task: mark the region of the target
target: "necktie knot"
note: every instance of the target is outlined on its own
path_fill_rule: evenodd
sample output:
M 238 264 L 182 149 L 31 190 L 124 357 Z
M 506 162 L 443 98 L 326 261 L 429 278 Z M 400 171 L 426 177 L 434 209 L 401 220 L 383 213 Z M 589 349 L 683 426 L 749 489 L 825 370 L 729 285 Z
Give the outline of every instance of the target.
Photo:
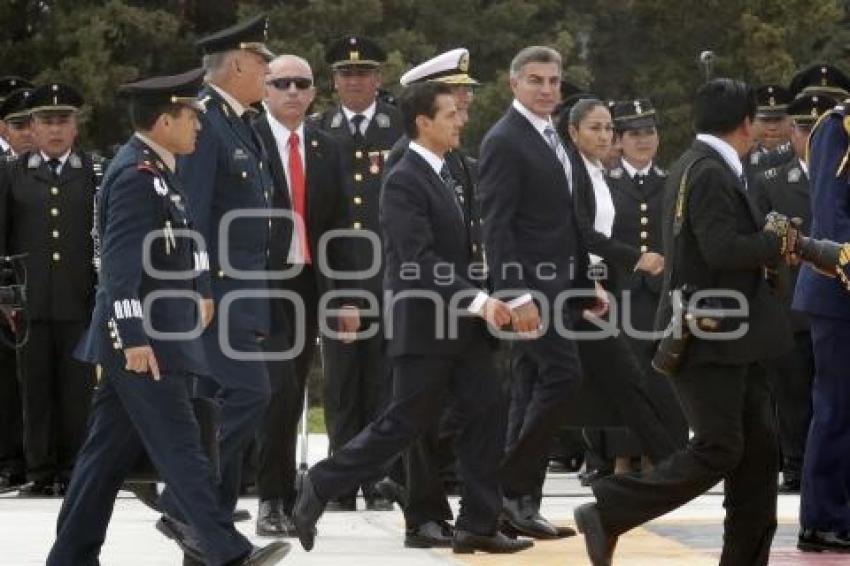
M 444 163 L 441 168 L 439 174 L 444 183 L 450 188 L 454 189 L 454 180 L 449 170 L 447 165 Z
M 48 165 L 53 173 L 58 176 L 59 168 L 61 165 L 61 161 L 56 158 L 52 158 L 48 160 Z
M 289 140 L 289 144 L 290 148 L 299 146 L 300 139 L 297 132 L 293 131 L 290 133 Z
M 352 130 L 352 134 L 356 136 L 357 135 L 362 135 L 363 133 L 361 127 L 363 123 L 366 119 L 366 116 L 362 114 L 356 114 L 351 118 Z

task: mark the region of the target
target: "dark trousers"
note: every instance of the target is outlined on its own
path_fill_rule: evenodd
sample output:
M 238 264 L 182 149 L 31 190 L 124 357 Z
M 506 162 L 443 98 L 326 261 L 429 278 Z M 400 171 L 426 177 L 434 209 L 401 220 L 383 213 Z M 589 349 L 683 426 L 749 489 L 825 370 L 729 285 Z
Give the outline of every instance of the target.
M 709 489 L 721 480 L 725 480 L 725 506 L 724 543 L 720 565 L 754 566 L 767 564 L 776 524 L 778 449 L 771 395 L 766 372 L 757 364 L 739 366 L 707 364 L 684 368 L 672 380 L 694 436 L 686 448 L 675 453 L 648 473 L 640 475 L 624 474 L 600 479 L 592 485 L 604 528 L 611 534 L 618 535 L 683 505 Z
M 92 366 L 74 359 L 72 354 L 87 325 L 83 322 L 32 321 L 29 340 L 23 350 L 21 373 L 21 394 L 24 422 L 24 443 L 28 480 L 47 483 L 57 480 L 66 481 L 69 477 L 84 436 L 91 397 L 95 383 L 95 372 Z
M 564 411 L 580 386 L 581 368 L 576 344 L 558 335 L 554 328 L 550 328 L 545 334 L 536 340 L 520 341 L 513 343 L 514 354 L 526 358 L 528 371 L 524 371 L 513 377 L 526 382 L 511 387 L 513 391 L 523 391 L 522 399 L 512 399 L 509 413 L 511 434 L 502 464 L 502 486 L 507 497 L 515 498 L 526 495 L 539 495 L 548 461 L 553 436 L 564 420 Z
M 850 344 L 850 321 L 812 316 L 811 321 L 811 333 L 815 357 L 815 376 L 812 389 L 813 413 L 805 451 L 802 476 L 800 521 L 803 528 L 831 531 L 845 531 L 850 530 L 850 445 L 850 383 L 846 366 L 848 344 Z
M 224 352 L 219 342 L 218 323 L 216 318 L 205 332 L 204 339 L 209 366 L 214 375 L 210 377 L 197 377 L 194 395 L 215 399 L 220 404 L 219 456 L 220 482 L 220 497 L 225 508 L 232 512 L 236 506 L 241 485 L 241 475 L 245 450 L 255 436 L 268 404 L 271 393 L 269 379 L 265 362 L 261 360 L 240 360 L 232 358 Z M 236 352 L 254 357 L 264 356 L 260 338 L 254 334 L 242 333 L 230 336 L 230 345 Z M 165 511 L 179 519 L 183 518 L 168 485 L 160 498 L 160 503 Z
M 812 385 L 815 369 L 811 332 L 797 332 L 794 336 L 794 349 L 786 355 L 770 364 L 771 378 L 775 399 L 780 442 L 783 461 L 783 470 L 788 478 L 789 474 L 798 478 L 801 472 L 807 437 L 812 416 Z
M 304 409 L 305 384 L 314 359 L 317 331 L 317 310 L 318 296 L 313 269 L 306 266 L 300 274 L 289 280 L 281 282 L 281 287 L 296 292 L 303 301 L 305 317 L 297 324 L 293 302 L 285 299 L 272 299 L 273 332 L 264 344 L 265 350 L 273 355 L 287 351 L 294 346 L 296 335 L 304 338 L 304 346 L 293 360 L 268 361 L 267 365 L 272 391 L 271 398 L 257 436 L 257 486 L 260 499 L 283 498 L 286 510 L 290 512 L 295 499 L 296 453 L 299 420 Z
M 112 513 L 115 499 L 124 480 L 145 450 L 162 479 L 168 484 L 175 505 L 198 536 L 208 564 L 226 564 L 250 552 L 250 543 L 233 527 L 231 510 L 223 508 L 219 500 L 213 466 L 201 449 L 200 433 L 192 408 L 187 387 L 188 375 L 166 374 L 158 381 L 119 369 L 106 370 L 95 393 L 87 437 L 81 451 L 57 521 L 57 537 L 47 561 L 48 566 L 77 566 L 98 564 L 98 557 Z
M 323 394 L 325 418 L 331 453 L 345 445 L 379 415 L 386 406 L 391 386 L 390 369 L 384 355 L 385 346 L 383 334 L 380 330 L 374 337 L 349 343 L 322 336 L 322 354 L 325 383 Z M 364 495 L 370 495 L 370 485 L 381 477 L 364 479 Z M 373 319 L 362 319 L 361 329 L 380 322 Z M 349 498 L 357 492 L 356 486 L 351 493 L 341 495 Z
M 15 351 L 0 344 L 0 474 L 20 475 L 24 473 L 25 467 L 23 445 L 23 420 Z
M 333 456 L 311 468 L 310 477 L 320 497 L 329 500 L 355 489 L 365 481 L 382 474 L 395 458 L 421 434 L 435 424 L 442 413 L 444 396 L 447 389 L 454 396 L 464 420 L 458 432 L 456 449 L 460 474 L 464 480 L 461 511 L 456 526 L 476 533 L 489 535 L 495 531 L 502 504 L 499 488 L 498 465 L 503 450 L 504 434 L 503 406 L 492 351 L 482 336 L 462 353 L 452 356 L 403 356 L 392 359 L 394 384 L 392 398 L 385 412 L 344 446 L 334 451 Z

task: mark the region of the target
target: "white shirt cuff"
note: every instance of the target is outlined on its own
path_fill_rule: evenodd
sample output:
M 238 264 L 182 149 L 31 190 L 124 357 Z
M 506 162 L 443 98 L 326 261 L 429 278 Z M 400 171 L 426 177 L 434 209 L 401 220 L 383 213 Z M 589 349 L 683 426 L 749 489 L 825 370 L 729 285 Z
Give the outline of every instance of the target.
M 532 300 L 532 296 L 529 292 L 511 300 L 507 304 L 512 310 L 527 303 Z
M 469 305 L 467 310 L 471 313 L 475 315 L 479 315 L 484 305 L 489 298 L 488 294 L 480 290 L 478 293 L 470 305 Z

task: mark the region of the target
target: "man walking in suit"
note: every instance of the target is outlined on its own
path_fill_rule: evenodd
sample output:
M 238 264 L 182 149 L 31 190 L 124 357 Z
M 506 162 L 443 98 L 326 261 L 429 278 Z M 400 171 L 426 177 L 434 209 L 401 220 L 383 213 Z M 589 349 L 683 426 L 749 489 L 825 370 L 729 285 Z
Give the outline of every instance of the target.
M 755 92 L 743 82 L 717 78 L 699 88 L 694 105 L 694 123 L 698 138 L 674 166 L 665 190 L 663 240 L 665 271 L 656 329 L 669 329 L 674 312 L 672 294 L 684 286 L 713 295 L 686 308 L 732 309 L 745 307 L 739 316 L 725 320 L 718 329 L 726 339 L 693 330 L 672 381 L 694 436 L 688 446 L 641 476 L 624 475 L 601 478 L 591 485 L 597 502 L 585 504 L 575 510 L 576 525 L 585 536 L 587 551 L 594 566 L 610 565 L 618 535 L 686 503 L 725 479 L 725 527 L 721 566 L 767 565 L 776 522 L 778 451 L 768 379 L 761 362 L 786 352 L 792 340 L 780 303 L 764 276 L 765 267 L 773 266 L 794 248 L 792 235 L 774 225 L 765 226 L 746 189 L 742 159 L 753 144 L 752 124 L 756 109 Z
M 586 306 L 586 301 L 557 302 L 558 295 L 569 290 L 588 286 L 587 275 L 588 255 L 581 241 L 572 204 L 571 167 L 566 151 L 556 132 L 551 116 L 559 97 L 562 61 L 559 52 L 547 47 L 533 46 L 521 50 L 513 59 L 510 69 L 510 82 L 515 98 L 507 112 L 487 133 L 481 147 L 479 191 L 481 202 L 485 250 L 491 281 L 499 296 L 511 299 L 513 327 L 517 332 L 530 333 L 538 337 L 515 342 L 515 348 L 536 363 L 537 370 L 522 376 L 530 381 L 531 399 L 525 409 L 518 438 L 506 453 L 502 468 L 505 515 L 511 527 L 523 534 L 539 538 L 552 538 L 574 533 L 562 532 L 540 515 L 535 494 L 545 473 L 551 440 L 563 415 L 563 408 L 577 389 L 581 374 L 580 363 L 575 343 L 564 338 L 557 328 L 572 329 L 580 308 Z M 541 329 L 541 310 L 549 324 Z
M 458 431 L 459 466 L 465 481 L 463 500 L 452 544 L 456 553 L 470 553 L 477 550 L 500 553 L 515 552 L 531 546 L 531 541 L 511 540 L 497 530 L 501 506 L 498 469 L 503 443 L 502 403 L 490 343 L 484 321 L 497 328 L 510 322 L 510 312 L 505 304 L 488 296 L 474 281 L 467 279 L 472 258 L 467 221 L 450 179 L 443 155 L 459 143 L 460 122 L 449 85 L 430 82 L 410 86 L 401 98 L 403 120 L 412 144 L 387 178 L 382 192 L 381 221 L 386 243 L 385 289 L 394 294 L 386 312 L 394 382 L 392 401 L 386 412 L 348 443 L 303 476 L 293 515 L 301 545 L 308 551 L 314 544 L 315 526 L 329 500 L 381 472 L 387 464 L 439 418 L 446 388 L 455 396 L 465 420 Z
M 258 434 L 258 458 L 257 481 L 259 500 L 257 535 L 294 535 L 291 513 L 295 495 L 295 457 L 298 421 L 303 409 L 305 382 L 313 360 L 317 333 L 320 294 L 336 290 L 338 282 L 329 277 L 327 270 L 352 271 L 354 263 L 350 242 L 340 237 L 331 239 L 325 255 L 326 264 L 321 264 L 319 240 L 329 231 L 349 228 L 350 218 L 348 197 L 345 191 L 341 156 L 336 141 L 316 125 L 305 121 L 306 112 L 315 97 L 312 72 L 307 61 L 294 55 L 281 55 L 271 62 L 266 83 L 266 114 L 254 124 L 268 152 L 274 186 L 272 208 L 291 212 L 294 219 L 274 218 L 270 243 L 269 270 L 297 272 L 272 281 L 269 287 L 296 292 L 305 307 L 303 320 L 296 317 L 292 299 L 272 298 L 271 333 L 264 347 L 273 355 L 297 347 L 295 363 L 270 359 L 267 363 L 272 387 L 272 397 Z M 357 310 L 352 305 L 340 319 L 342 332 L 356 332 L 358 324 Z
M 122 86 L 122 92 L 131 98 L 131 120 L 136 131 L 111 164 L 98 200 L 97 233 L 101 246 L 98 258 L 101 268 L 92 323 L 77 353 L 85 361 L 100 364 L 101 380 L 94 399 L 88 434 L 57 522 L 57 539 L 46 562 L 50 566 L 96 565 L 119 489 L 126 475 L 146 451 L 196 535 L 193 542 L 175 535 L 177 524 L 160 521 L 156 527 L 177 540 L 191 557 L 205 564 L 272 565 L 288 554 L 289 545 L 278 541 L 261 550 L 255 547 L 233 527 L 232 510 L 222 505 L 216 489 L 214 467 L 201 449 L 198 424 L 192 411 L 187 383 L 193 376 L 206 371 L 205 350 L 196 332 L 209 324 L 213 315 L 206 250 L 187 234 L 193 227 L 182 188 L 174 173 L 176 156 L 193 152 L 199 125 L 196 113 L 201 107 L 195 96 L 203 74 L 199 69 L 179 75 L 153 78 Z
M 812 416 L 803 458 L 801 490 L 799 549 L 810 552 L 828 551 L 850 553 L 850 497 L 847 490 L 850 465 L 847 448 L 850 443 L 850 397 L 846 368 L 848 339 L 850 335 L 850 299 L 842 281 L 832 275 L 821 273 L 804 264 L 800 271 L 792 308 L 808 314 L 811 326 L 811 337 L 814 353 L 815 371 L 812 389 Z M 829 111 L 817 124 L 810 137 L 808 157 L 811 204 L 811 237 L 843 242 L 850 241 L 850 229 L 845 212 L 848 204 L 847 160 L 848 140 L 846 103 Z

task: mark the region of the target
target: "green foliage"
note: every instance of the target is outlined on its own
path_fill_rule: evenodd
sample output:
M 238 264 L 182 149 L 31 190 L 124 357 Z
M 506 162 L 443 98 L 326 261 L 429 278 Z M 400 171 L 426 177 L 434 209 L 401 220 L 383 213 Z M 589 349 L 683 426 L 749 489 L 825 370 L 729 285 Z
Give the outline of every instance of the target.
M 349 31 L 366 34 L 382 42 L 390 58 L 382 73 L 386 87 L 397 92 L 397 78 L 408 68 L 446 49 L 463 46 L 471 51 L 471 73 L 485 84 L 477 91 L 471 119 L 464 134 L 466 147 L 474 151 L 487 128 L 502 114 L 511 98 L 506 72 L 511 58 L 523 45 L 551 44 L 564 54 L 566 78 L 606 98 L 649 96 L 660 110 L 662 121 L 662 153 L 669 160 L 679 153 L 690 137 L 689 100 L 705 76 L 696 59 L 701 50 L 712 49 L 717 55 L 714 74 L 740 77 L 753 82 L 787 82 L 798 67 L 823 59 L 850 70 L 848 1 L 840 0 L 519 0 L 227 0 L 212 2 L 193 0 L 0 0 L 0 74 L 20 74 L 40 81 L 63 80 L 80 88 L 88 104 L 87 121 L 83 129 L 83 145 L 104 149 L 123 140 L 129 132 L 123 102 L 114 96 L 117 85 L 140 76 L 181 71 L 200 64 L 195 38 L 262 11 L 270 16 L 270 47 L 277 53 L 293 52 L 304 56 L 313 66 L 319 92 L 316 108 L 322 110 L 334 101 L 330 70 L 324 59 L 324 45 Z

